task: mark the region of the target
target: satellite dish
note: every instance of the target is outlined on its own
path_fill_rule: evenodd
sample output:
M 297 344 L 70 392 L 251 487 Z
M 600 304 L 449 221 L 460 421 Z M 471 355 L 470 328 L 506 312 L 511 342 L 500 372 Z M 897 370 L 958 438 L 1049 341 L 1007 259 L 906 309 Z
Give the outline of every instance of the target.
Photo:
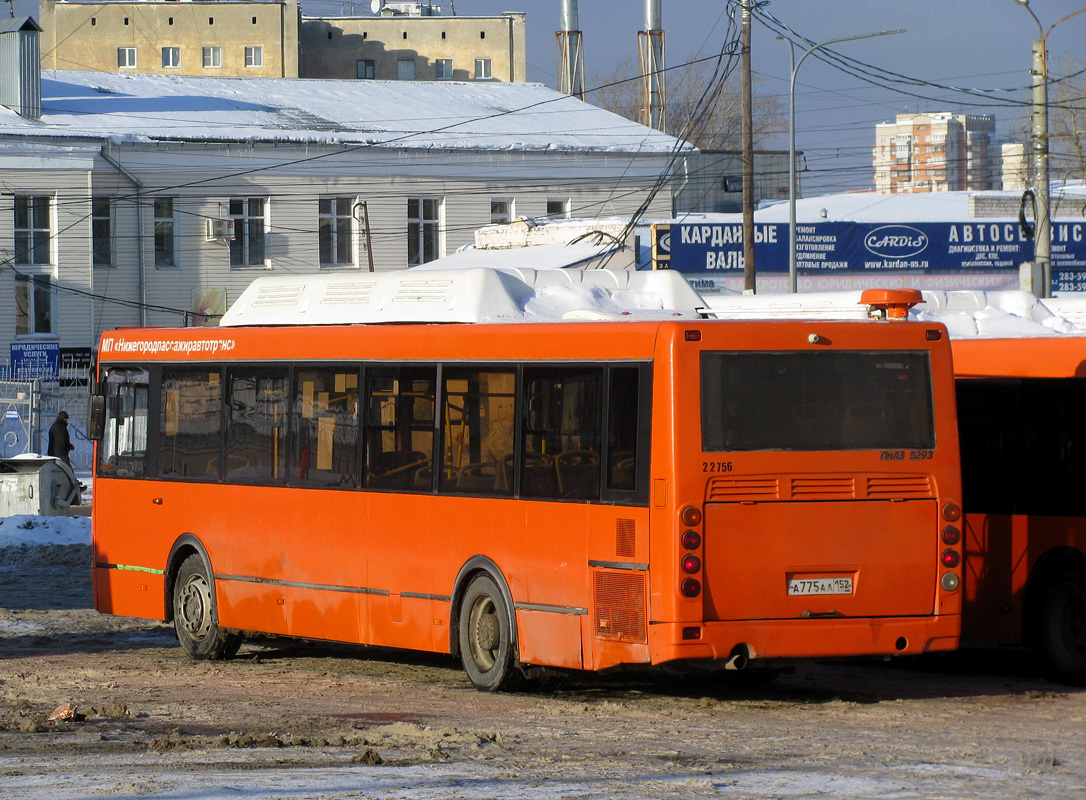
M 373 14 L 379 14 L 383 8 L 384 0 L 371 0 L 370 8 Z

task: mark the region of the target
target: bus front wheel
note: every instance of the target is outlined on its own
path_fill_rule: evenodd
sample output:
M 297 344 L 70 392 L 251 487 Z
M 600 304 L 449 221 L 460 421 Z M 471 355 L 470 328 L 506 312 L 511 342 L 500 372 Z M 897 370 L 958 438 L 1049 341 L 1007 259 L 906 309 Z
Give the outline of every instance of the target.
M 1086 587 L 1072 575 L 1065 575 L 1055 579 L 1044 596 L 1041 607 L 1038 643 L 1040 656 L 1047 676 L 1059 682 L 1077 685 L 1086 684 Z
M 496 582 L 489 575 L 480 575 L 471 581 L 461 600 L 458 631 L 461 660 L 468 677 L 476 688 L 485 691 L 509 691 L 519 684 L 521 675 L 515 664 L 515 653 L 513 643 L 513 622 Z
M 240 634 L 222 629 L 218 626 L 215 605 L 214 586 L 201 558 L 193 553 L 182 562 L 174 581 L 173 598 L 174 626 L 180 645 L 187 655 L 196 660 L 219 660 L 231 658 L 239 649 L 242 639 Z

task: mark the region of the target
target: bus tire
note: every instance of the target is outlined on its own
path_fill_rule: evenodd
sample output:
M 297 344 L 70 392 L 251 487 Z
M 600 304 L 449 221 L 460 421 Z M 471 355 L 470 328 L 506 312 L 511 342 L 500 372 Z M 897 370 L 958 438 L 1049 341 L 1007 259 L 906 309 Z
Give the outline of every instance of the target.
M 461 660 L 469 679 L 476 688 L 483 691 L 510 691 L 519 685 L 522 676 L 515 663 L 516 657 L 513 641 L 513 622 L 498 586 L 492 577 L 482 573 L 469 582 L 460 604 L 458 635 Z
M 242 636 L 238 633 L 219 628 L 215 600 L 214 585 L 200 556 L 192 553 L 182 562 L 174 581 L 173 590 L 174 627 L 181 647 L 188 656 L 196 660 L 225 660 L 236 654 L 241 644 Z
M 1042 598 L 1038 619 L 1037 648 L 1045 676 L 1057 682 L 1075 685 L 1086 685 L 1086 586 L 1072 574 L 1065 574 L 1055 577 Z

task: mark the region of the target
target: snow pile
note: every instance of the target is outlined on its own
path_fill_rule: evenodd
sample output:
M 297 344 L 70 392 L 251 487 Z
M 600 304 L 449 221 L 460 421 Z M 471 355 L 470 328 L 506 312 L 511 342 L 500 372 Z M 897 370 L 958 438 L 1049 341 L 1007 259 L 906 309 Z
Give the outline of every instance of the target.
M 80 516 L 70 517 L 53 517 L 19 515 L 0 519 L 0 547 L 57 545 L 90 544 L 91 534 L 91 521 L 89 517 Z
M 1023 291 L 958 291 L 944 292 L 924 291 L 924 304 L 915 308 L 910 316 L 916 320 L 940 322 L 947 326 L 951 338 L 1030 338 L 1065 334 L 1084 335 L 1086 331 L 1064 317 L 1055 313 L 1041 300 L 1031 293 Z
M 1060 298 L 1043 301 L 1026 291 L 970 291 L 923 291 L 924 302 L 910 311 L 910 320 L 944 323 L 952 338 L 1028 338 L 1064 335 L 1086 336 L 1086 299 Z M 836 292 L 745 296 L 705 296 L 706 305 L 717 319 L 858 319 L 866 317 L 866 307 L 861 303 L 862 290 Z

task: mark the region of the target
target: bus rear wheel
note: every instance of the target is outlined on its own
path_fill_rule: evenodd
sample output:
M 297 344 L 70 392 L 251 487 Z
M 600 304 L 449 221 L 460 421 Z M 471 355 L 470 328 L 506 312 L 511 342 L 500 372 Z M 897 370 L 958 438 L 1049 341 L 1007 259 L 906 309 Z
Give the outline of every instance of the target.
M 461 659 L 466 673 L 475 687 L 484 691 L 508 691 L 517 687 L 522 679 L 515 663 L 515 650 L 513 644 L 513 622 L 496 582 L 489 575 L 480 575 L 472 580 L 465 591 L 460 606 L 458 633 Z
M 1045 674 L 1055 681 L 1076 685 L 1086 684 L 1086 588 L 1081 581 L 1070 575 L 1065 575 L 1054 580 L 1044 597 L 1040 611 L 1038 644 Z
M 179 568 L 174 582 L 173 597 L 174 626 L 180 645 L 187 655 L 196 660 L 217 660 L 228 659 L 237 653 L 243 637 L 238 633 L 225 630 L 218 626 L 213 583 L 200 557 L 194 554 L 187 557 Z

